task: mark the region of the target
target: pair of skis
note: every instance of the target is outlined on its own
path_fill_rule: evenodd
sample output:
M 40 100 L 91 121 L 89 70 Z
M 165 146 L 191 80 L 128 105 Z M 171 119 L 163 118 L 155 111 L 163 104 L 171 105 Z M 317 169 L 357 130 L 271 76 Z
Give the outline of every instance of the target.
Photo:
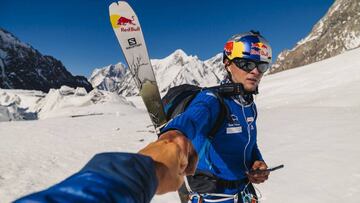
M 151 65 L 146 46 L 141 27 L 137 16 L 129 4 L 123 1 L 113 3 L 109 6 L 110 20 L 115 33 L 127 62 L 129 68 L 139 90 L 141 96 L 157 133 L 159 133 L 160 128 L 166 123 L 166 118 L 163 107 L 154 72 Z

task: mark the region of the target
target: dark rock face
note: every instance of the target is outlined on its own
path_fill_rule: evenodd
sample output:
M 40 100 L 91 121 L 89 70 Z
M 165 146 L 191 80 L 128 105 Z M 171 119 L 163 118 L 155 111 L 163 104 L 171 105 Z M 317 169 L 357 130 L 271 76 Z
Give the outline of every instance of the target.
M 91 91 L 92 87 L 85 77 L 81 76 L 74 76 L 69 72 L 66 69 L 60 61 L 51 56 L 42 55 L 41 53 L 27 44 L 23 43 L 10 33 L 0 28 L 0 88 L 11 89 L 17 89 L 40 90 L 46 92 L 48 92 L 50 88 L 60 88 L 63 84 L 72 87 L 84 87 L 87 91 Z
M 272 67 L 270 73 L 274 73 L 320 61 L 337 55 L 349 50 L 360 47 L 360 0 L 336 0 L 324 17 L 317 22 L 308 36 L 299 42 L 297 44 L 292 50 L 286 50 L 280 53 L 275 63 Z

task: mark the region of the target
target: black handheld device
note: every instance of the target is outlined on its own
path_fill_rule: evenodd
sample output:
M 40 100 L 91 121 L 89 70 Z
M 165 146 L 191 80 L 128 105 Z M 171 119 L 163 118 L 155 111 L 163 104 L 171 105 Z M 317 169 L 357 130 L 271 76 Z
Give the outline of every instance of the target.
M 260 169 L 254 170 L 250 170 L 249 173 L 252 174 L 260 173 L 265 172 L 269 172 L 277 170 L 282 168 L 285 166 L 282 164 L 277 166 L 269 168 L 268 168 L 265 170 L 258 170 Z

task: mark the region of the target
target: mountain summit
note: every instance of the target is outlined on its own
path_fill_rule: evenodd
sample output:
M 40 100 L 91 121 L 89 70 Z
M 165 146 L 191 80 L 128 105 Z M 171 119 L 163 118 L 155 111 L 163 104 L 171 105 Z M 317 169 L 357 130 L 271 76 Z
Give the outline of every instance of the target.
M 121 63 L 119 63 L 115 65 L 110 65 L 106 67 L 97 69 L 94 70 L 89 80 L 91 84 L 101 90 L 106 90 L 111 92 L 115 91 L 119 83 L 122 83 L 125 73 L 126 75 L 127 70 L 125 65 Z
M 308 64 L 332 57 L 360 46 L 360 4 L 359 0 L 336 0 L 325 15 L 325 16 L 316 23 L 308 36 L 297 43 L 295 47 L 291 50 L 286 50 L 280 53 L 270 72 L 270 73 L 274 73 Z
M 159 87 L 161 93 L 165 92 L 170 88 L 182 84 L 190 84 L 202 86 L 212 86 L 217 84 L 225 77 L 225 70 L 222 63 L 222 54 L 219 54 L 212 58 L 205 61 L 202 61 L 196 56 L 187 55 L 183 50 L 179 49 L 163 59 L 152 59 L 151 62 Z M 126 72 L 122 74 L 123 77 L 117 79 L 116 87 L 113 88 L 109 91 L 115 91 L 124 96 L 130 96 L 137 95 L 138 91 L 129 69 L 126 69 Z M 90 80 L 93 86 L 99 89 L 103 89 L 104 86 L 113 86 L 113 81 L 110 75 L 93 80 L 93 76 Z M 108 72 L 107 69 L 112 65 L 99 69 L 95 69 L 92 75 L 98 75 L 99 72 Z

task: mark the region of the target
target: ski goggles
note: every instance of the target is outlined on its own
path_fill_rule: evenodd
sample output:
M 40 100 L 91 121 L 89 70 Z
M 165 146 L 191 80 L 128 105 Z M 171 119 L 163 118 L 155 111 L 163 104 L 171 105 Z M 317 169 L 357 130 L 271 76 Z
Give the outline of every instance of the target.
M 249 73 L 250 72 L 256 68 L 257 68 L 260 73 L 264 73 L 270 68 L 270 64 L 265 62 L 257 62 L 247 59 L 236 58 L 231 61 L 238 67 L 238 68 L 245 71 Z

